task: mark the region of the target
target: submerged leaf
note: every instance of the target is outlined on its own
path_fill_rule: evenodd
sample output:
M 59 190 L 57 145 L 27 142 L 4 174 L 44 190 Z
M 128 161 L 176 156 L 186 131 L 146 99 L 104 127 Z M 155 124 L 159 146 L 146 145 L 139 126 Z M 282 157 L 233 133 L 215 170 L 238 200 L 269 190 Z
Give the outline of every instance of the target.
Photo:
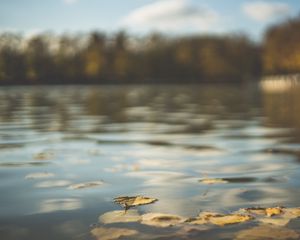
M 141 220 L 141 216 L 139 214 L 137 210 L 130 210 L 125 212 L 123 211 L 113 211 L 105 213 L 99 217 L 99 222 L 106 224 L 123 222 L 137 222 Z
M 139 233 L 135 230 L 123 228 L 110 228 L 98 227 L 91 230 L 91 234 L 98 240 L 111 240 L 118 239 L 121 237 L 131 236 L 136 234 Z
M 138 196 L 129 197 L 127 196 L 122 196 L 120 197 L 114 198 L 114 202 L 119 204 L 125 208 L 125 210 L 129 209 L 129 208 L 137 206 L 150 204 L 155 202 L 159 200 L 157 199 L 148 197 Z
M 142 216 L 142 224 L 154 226 L 159 227 L 167 227 L 182 223 L 186 221 L 186 218 L 177 215 L 158 213 L 148 213 L 143 215 Z
M 267 240 L 265 239 L 272 240 L 279 240 L 294 239 L 298 239 L 300 236 L 296 231 L 290 229 L 268 225 L 262 225 L 256 227 L 240 231 L 237 235 L 235 239 L 236 240 Z
M 68 189 L 73 189 L 71 190 L 80 189 L 89 188 L 96 187 L 105 183 L 101 181 L 92 181 L 90 182 L 81 183 L 77 184 L 73 184 L 68 187 Z
M 221 178 L 205 178 L 198 181 L 205 184 L 223 184 L 228 183 L 228 181 Z

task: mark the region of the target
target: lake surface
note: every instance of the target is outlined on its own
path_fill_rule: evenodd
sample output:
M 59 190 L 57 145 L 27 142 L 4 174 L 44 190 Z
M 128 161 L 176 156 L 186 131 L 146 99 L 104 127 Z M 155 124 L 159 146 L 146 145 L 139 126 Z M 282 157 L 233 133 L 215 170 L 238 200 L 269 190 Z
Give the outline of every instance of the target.
M 0 87 L 0 239 L 45 239 L 94 239 L 90 232 L 94 227 L 105 226 L 98 222 L 98 217 L 104 213 L 123 208 L 113 202 L 113 197 L 141 195 L 156 198 L 157 202 L 137 208 L 141 214 L 153 212 L 175 214 L 187 217 L 197 216 L 201 211 L 228 213 L 243 208 L 258 206 L 265 207 L 283 206 L 290 207 L 300 207 L 300 87 L 296 83 L 288 87 L 256 86 L 207 85 L 175 86 L 82 86 Z M 237 231 L 256 225 L 251 223 L 196 231 L 174 237 L 180 229 L 176 227 L 166 228 L 157 228 L 137 223 L 118 223 L 110 226 L 134 229 L 142 234 L 125 239 L 233 239 Z M 226 184 L 205 184 L 199 181 L 206 178 L 226 179 Z M 91 182 L 96 182 L 97 186 L 75 189 L 73 184 Z M 300 229 L 300 221 L 296 219 L 287 225 L 291 229 Z

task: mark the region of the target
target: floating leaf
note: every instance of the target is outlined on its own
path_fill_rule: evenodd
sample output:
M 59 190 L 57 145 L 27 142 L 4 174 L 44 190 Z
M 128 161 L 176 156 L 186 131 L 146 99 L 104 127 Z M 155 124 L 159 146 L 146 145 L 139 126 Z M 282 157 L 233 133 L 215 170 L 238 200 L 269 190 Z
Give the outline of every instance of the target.
M 245 211 L 249 213 L 251 213 L 257 215 L 265 215 L 269 217 L 276 215 L 278 215 L 282 213 L 283 212 L 283 208 L 281 207 L 264 208 L 258 207 L 253 207 L 255 208 L 250 208 L 242 209 Z
M 291 217 L 295 218 L 300 217 L 300 208 L 285 208 L 284 211 L 285 215 L 289 215 Z
M 225 215 L 216 213 L 208 212 L 204 212 L 200 214 L 199 217 L 193 218 L 188 220 L 189 223 L 194 224 L 200 224 L 198 225 L 210 223 L 215 225 L 224 226 L 224 225 L 240 223 L 248 221 L 254 218 L 248 215 L 235 214 L 231 214 Z
M 182 223 L 186 221 L 186 218 L 177 215 L 158 213 L 148 213 L 143 215 L 142 216 L 142 224 L 154 226 L 159 227 L 167 227 Z
M 32 173 L 25 176 L 25 179 L 33 179 L 48 178 L 56 176 L 54 175 L 56 174 L 45 172 L 39 172 L 35 173 Z
M 53 158 L 54 157 L 54 153 L 52 152 L 41 152 L 36 154 L 32 157 L 36 160 L 49 160 Z
M 232 214 L 228 214 L 230 215 L 217 216 L 211 217 L 209 220 L 211 223 L 217 225 L 222 226 L 230 224 L 233 224 L 240 223 L 248 221 L 252 219 L 252 217 L 248 215 Z
M 266 208 L 266 214 L 269 218 L 270 217 L 274 215 L 278 215 L 282 213 L 282 208 L 278 207 L 273 207 L 275 208 Z
M 141 216 L 139 214 L 137 210 L 130 210 L 125 212 L 123 211 L 114 211 L 108 212 L 104 214 L 99 217 L 99 222 L 106 224 L 122 222 L 137 222 L 141 220 Z
M 206 184 L 223 184 L 228 183 L 228 181 L 221 178 L 207 178 L 199 180 L 199 182 Z
M 141 205 L 145 205 L 153 203 L 159 200 L 157 199 L 148 197 L 138 196 L 129 197 L 127 196 L 119 196 L 121 197 L 114 198 L 114 202 L 119 204 L 125 208 L 125 210 L 129 209 L 129 208 Z
M 70 189 L 74 190 L 79 189 L 90 188 L 99 186 L 104 184 L 104 182 L 100 181 L 90 181 L 92 182 L 87 182 L 83 183 L 73 184 L 68 187 L 68 189 Z
M 300 208 L 281 208 L 281 214 L 275 218 L 262 218 L 257 220 L 264 223 L 280 226 L 284 226 L 287 225 L 290 221 L 292 219 L 300 217 Z
M 139 233 L 135 230 L 123 228 L 110 228 L 98 227 L 91 230 L 91 234 L 98 240 L 111 240 L 118 239 L 121 237 L 131 236 L 136 234 Z
M 294 239 L 298 239 L 300 236 L 296 231 L 290 229 L 268 225 L 262 225 L 256 227 L 245 230 L 240 231 L 237 235 L 235 239 L 236 240 L 279 240 Z

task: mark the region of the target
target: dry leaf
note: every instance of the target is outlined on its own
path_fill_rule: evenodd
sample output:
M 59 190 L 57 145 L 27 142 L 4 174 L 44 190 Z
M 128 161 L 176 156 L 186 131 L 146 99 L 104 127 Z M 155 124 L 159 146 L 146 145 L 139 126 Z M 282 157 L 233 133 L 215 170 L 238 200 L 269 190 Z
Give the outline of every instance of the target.
M 139 233 L 135 230 L 123 228 L 110 228 L 98 227 L 91 230 L 91 234 L 98 240 L 113 240 L 118 239 L 121 237 L 131 236 L 136 234 Z
M 278 215 L 282 213 L 283 212 L 283 208 L 281 207 L 264 208 L 261 207 L 256 207 L 252 208 L 247 208 L 242 210 L 252 214 L 259 215 L 265 215 L 269 217 L 276 215 Z
M 141 216 L 139 214 L 137 210 L 129 210 L 125 212 L 123 211 L 114 211 L 108 212 L 104 214 L 99 217 L 99 222 L 106 224 L 122 222 L 137 222 L 141 220 Z
M 199 180 L 199 182 L 206 184 L 223 184 L 228 183 L 228 181 L 221 178 L 207 178 Z
M 90 182 L 81 183 L 77 184 L 73 184 L 68 187 L 68 189 L 72 189 L 73 190 L 78 189 L 82 189 L 87 188 L 96 187 L 100 185 L 105 184 L 101 181 L 92 181 Z
M 285 208 L 284 210 L 284 214 L 287 215 L 291 215 L 289 216 L 295 218 L 300 217 L 300 208 Z
M 217 225 L 222 226 L 230 224 L 233 224 L 245 222 L 253 219 L 251 216 L 247 215 L 234 214 L 230 214 L 228 215 L 218 216 L 214 216 L 210 218 L 209 219 L 210 223 Z
M 274 215 L 278 215 L 282 213 L 282 208 L 278 207 L 273 207 L 275 208 L 266 208 L 266 214 L 269 218 L 270 217 Z
M 217 225 L 222 226 L 230 224 L 233 224 L 245 222 L 250 220 L 253 219 L 252 217 L 248 215 L 234 214 L 223 215 L 221 214 L 210 212 L 203 212 L 196 218 L 187 220 L 192 224 L 205 224 L 209 223 Z
M 156 213 L 148 213 L 143 215 L 142 216 L 142 222 L 140 223 L 144 224 L 159 227 L 167 227 L 182 223 L 186 221 L 186 218 L 179 216 L 170 214 Z
M 236 240 L 279 240 L 294 239 L 298 239 L 300 236 L 296 231 L 290 229 L 268 225 L 263 225 L 240 231 L 237 235 L 235 239 Z
M 54 157 L 54 153 L 52 152 L 41 152 L 36 154 L 32 157 L 36 160 L 49 160 L 53 158 Z
M 120 197 L 114 198 L 114 202 L 119 204 L 125 208 L 125 210 L 129 209 L 129 208 L 137 206 L 150 204 L 155 202 L 159 200 L 157 199 L 148 197 L 138 196 L 129 197 L 127 196 L 122 196 Z

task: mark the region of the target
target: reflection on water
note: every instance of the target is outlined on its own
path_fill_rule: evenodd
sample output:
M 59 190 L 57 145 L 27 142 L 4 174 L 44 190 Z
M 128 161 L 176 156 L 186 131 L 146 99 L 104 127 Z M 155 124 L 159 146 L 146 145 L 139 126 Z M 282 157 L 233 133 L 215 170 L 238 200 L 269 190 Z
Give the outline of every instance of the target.
M 0 188 L 1 192 L 0 199 L 0 239 L 90 239 L 89 226 L 97 221 L 99 215 L 120 208 L 111 202 L 114 197 L 124 195 L 143 195 L 158 198 L 159 202 L 139 208 L 143 212 L 159 212 L 187 216 L 194 216 L 205 210 L 227 212 L 236 210 L 242 207 L 263 206 L 300 206 L 299 174 L 300 138 L 300 85 L 293 82 L 292 86 L 273 91 L 272 87 L 264 85 L 262 89 L 252 86 L 147 86 L 115 87 L 111 86 L 89 87 L 1 87 L 0 92 Z M 203 184 L 199 180 L 207 177 L 223 179 L 227 184 Z M 210 240 L 217 236 L 208 231 L 202 235 L 197 234 Z M 105 183 L 92 188 L 87 184 L 98 182 Z M 75 184 L 85 187 L 75 190 L 69 188 Z M 228 230 L 224 228 L 221 232 L 226 235 Z

